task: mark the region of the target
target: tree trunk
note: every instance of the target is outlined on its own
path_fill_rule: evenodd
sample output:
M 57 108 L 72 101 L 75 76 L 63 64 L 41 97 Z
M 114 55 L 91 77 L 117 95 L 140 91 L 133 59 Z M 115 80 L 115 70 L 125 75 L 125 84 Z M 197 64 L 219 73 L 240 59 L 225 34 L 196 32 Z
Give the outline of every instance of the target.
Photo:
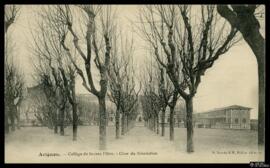
M 100 121 L 99 116 L 96 121 L 96 125 L 99 126 Z
M 259 104 L 258 123 L 258 144 L 264 146 L 265 142 L 265 75 L 263 71 L 265 70 L 265 66 L 263 61 L 263 63 L 259 63 L 258 61 L 259 85 Z M 259 65 L 260 64 L 262 65 Z
M 15 118 L 13 113 L 12 111 L 10 115 L 11 125 L 11 131 L 15 131 Z
M 105 150 L 106 148 L 106 108 L 105 97 L 100 97 L 99 100 L 99 149 L 101 150 Z
M 65 108 L 61 108 L 60 111 L 60 135 L 63 136 L 64 136 L 64 119 L 65 115 L 64 117 L 65 112 Z
M 72 83 L 71 87 L 72 91 L 72 99 L 69 100 L 72 102 L 72 110 L 73 114 L 72 112 L 73 116 L 72 118 L 73 120 L 73 141 L 76 141 L 77 140 L 78 124 L 78 107 L 75 91 L 75 80 L 76 79 L 72 78 Z
M 122 112 L 121 123 L 121 135 L 124 135 L 125 129 L 125 116 Z
M 242 33 L 245 40 L 251 48 L 256 57 L 257 61 L 258 71 L 258 76 L 259 82 L 258 80 L 259 90 L 259 98 L 258 117 L 258 144 L 260 145 L 264 145 L 265 141 L 265 41 L 263 37 L 261 35 L 259 31 L 255 26 L 252 30 L 251 28 L 250 31 L 245 33 Z M 248 26 L 252 26 L 252 23 L 251 25 Z
M 150 130 L 154 131 L 153 130 L 152 117 L 151 119 L 150 117 L 149 126 Z
M 151 119 L 153 120 L 151 121 L 152 123 L 152 131 L 154 131 L 155 133 L 156 128 L 155 124 L 156 126 L 155 121 L 155 117 Z
M 126 119 L 126 128 L 125 132 L 126 134 L 129 130 L 129 119 L 127 118 L 129 118 L 127 114 Z
M 161 132 L 161 136 L 164 136 L 165 134 L 165 116 L 166 108 L 163 108 L 162 111 L 162 117 L 161 121 L 162 119 L 161 123 L 162 121 L 161 128 L 162 126 L 161 130 L 162 128 Z
M 149 129 L 152 130 L 152 118 L 150 118 L 148 122 L 150 123 L 148 123 L 149 125 Z
M 156 133 L 159 134 L 159 117 L 157 115 L 156 120 L 156 130 L 157 128 Z
M 74 103 L 75 102 L 72 106 L 73 110 L 73 141 L 76 141 L 77 139 L 77 135 L 78 121 L 77 108 L 77 104 L 75 99 Z M 73 97 L 73 101 L 74 99 L 76 97 Z
M 109 115 L 110 114 L 106 113 L 106 119 L 107 117 L 106 122 L 106 127 L 109 126 L 109 118 L 110 120 Z
M 174 107 L 170 107 L 170 141 L 173 141 L 174 139 Z
M 54 133 L 57 134 L 58 132 L 58 128 L 57 123 L 54 127 Z
M 116 139 L 119 139 L 120 137 L 120 112 L 119 107 L 116 111 L 115 121 L 116 133 Z
M 185 100 L 186 104 L 186 116 L 187 132 L 187 152 L 189 153 L 194 152 L 193 139 L 193 122 L 192 118 L 193 108 L 193 101 L 192 99 L 194 98 L 188 98 Z
M 154 116 L 152 123 L 153 121 L 153 131 L 156 132 L 156 117 Z
M 238 5 L 238 12 L 237 10 L 237 6 L 231 6 L 234 11 L 233 11 L 226 5 L 227 6 L 221 5 L 217 5 L 217 9 L 220 15 L 229 21 L 230 24 L 238 29 L 241 33 L 244 39 L 248 44 L 252 50 L 256 57 L 258 66 L 258 74 L 259 82 L 258 80 L 259 90 L 259 96 L 258 119 L 258 145 L 264 145 L 265 141 L 265 40 L 261 34 L 259 30 L 260 30 L 260 26 L 259 22 L 254 13 L 256 9 L 252 10 L 249 10 L 255 6 L 249 6 L 249 7 L 242 5 L 240 11 Z M 233 12 L 237 12 L 237 15 L 233 15 Z M 249 12 L 244 12 L 241 10 L 245 10 Z
M 17 125 L 17 129 L 20 129 L 20 115 L 19 106 L 17 106 L 16 109 L 16 117 Z
M 8 118 L 9 120 L 8 114 L 5 114 L 5 133 L 8 134 L 9 132 L 9 125 Z M 7 113 L 7 111 L 4 112 Z
M 57 115 L 58 110 L 55 110 L 57 111 L 53 114 L 54 116 L 54 124 L 53 122 L 54 126 L 54 133 L 57 134 L 58 132 L 58 113 Z

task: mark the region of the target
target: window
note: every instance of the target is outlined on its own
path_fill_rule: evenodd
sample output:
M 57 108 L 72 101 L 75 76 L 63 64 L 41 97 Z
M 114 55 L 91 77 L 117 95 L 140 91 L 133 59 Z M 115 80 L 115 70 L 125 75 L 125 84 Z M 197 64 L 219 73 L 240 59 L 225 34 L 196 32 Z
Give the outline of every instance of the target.
M 242 123 L 246 123 L 246 119 L 244 117 L 242 120 Z
M 238 124 L 238 118 L 236 118 L 235 121 L 236 124 Z
M 170 118 L 167 118 L 167 122 L 170 122 Z

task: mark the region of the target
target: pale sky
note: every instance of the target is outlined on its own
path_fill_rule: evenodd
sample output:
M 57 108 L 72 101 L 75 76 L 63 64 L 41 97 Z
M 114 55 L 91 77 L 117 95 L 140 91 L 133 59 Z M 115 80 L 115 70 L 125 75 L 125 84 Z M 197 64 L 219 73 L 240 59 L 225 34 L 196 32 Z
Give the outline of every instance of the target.
M 208 69 L 203 77 L 194 100 L 194 112 L 200 112 L 217 108 L 236 104 L 253 108 L 251 109 L 251 118 L 257 118 L 258 98 L 258 88 L 257 65 L 255 57 L 248 45 L 243 41 L 230 49 L 227 53 L 221 56 L 219 60 L 216 61 L 212 68 Z M 32 75 L 33 68 L 31 64 L 31 53 L 28 46 L 31 40 L 30 28 L 34 23 L 34 7 L 29 5 L 24 5 L 21 10 L 20 15 L 16 23 L 11 28 L 9 31 L 16 40 L 16 43 L 18 51 L 18 63 L 20 66 L 26 77 L 28 86 L 33 85 Z M 131 25 L 130 20 L 136 20 L 135 16 L 137 15 L 138 9 L 137 5 L 119 5 L 118 8 L 119 17 L 123 31 L 131 33 Z M 138 68 L 143 67 L 144 61 L 147 54 L 145 54 L 146 50 L 142 49 L 144 43 L 134 32 L 133 36 L 135 41 L 135 47 L 134 60 Z M 89 93 L 81 86 L 81 82 L 77 82 L 76 89 L 77 93 Z M 262 31 L 264 31 L 264 23 L 262 23 Z M 79 76 L 77 81 L 80 81 Z

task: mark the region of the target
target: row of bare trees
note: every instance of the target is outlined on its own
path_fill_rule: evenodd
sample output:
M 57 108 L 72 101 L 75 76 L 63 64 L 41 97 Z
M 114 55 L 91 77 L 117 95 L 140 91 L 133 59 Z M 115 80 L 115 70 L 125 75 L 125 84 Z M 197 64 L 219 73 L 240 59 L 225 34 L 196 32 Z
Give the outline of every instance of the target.
M 140 12 L 139 19 L 142 26 L 138 26 L 139 33 L 150 45 L 150 52 L 159 64 L 157 69 L 161 69 L 161 74 L 165 71 L 174 87 L 173 91 L 175 100 L 177 101 L 177 93 L 185 100 L 186 106 L 187 147 L 187 152 L 194 152 L 193 139 L 193 127 L 192 123 L 193 103 L 193 99 L 201 82 L 201 78 L 205 73 L 207 69 L 211 68 L 217 59 L 226 52 L 242 38 L 236 34 L 239 30 L 252 49 L 257 59 L 258 63 L 259 89 L 259 131 L 258 140 L 259 144 L 264 144 L 264 135 L 265 79 L 265 60 L 264 49 L 265 43 L 260 31 L 260 25 L 256 15 L 256 10 L 259 5 L 203 5 L 199 6 L 183 5 L 149 5 L 142 8 Z M 159 107 L 162 109 L 162 119 L 164 115 L 164 107 L 166 108 L 166 103 L 171 92 L 164 88 L 164 76 L 159 81 L 160 89 L 164 101 L 160 104 L 165 106 Z M 149 112 L 144 115 L 147 122 L 151 116 L 157 117 L 148 111 L 152 109 L 151 104 L 143 103 L 144 111 Z M 145 91 L 145 97 L 150 97 L 157 94 L 149 94 Z M 152 103 L 154 99 L 149 98 Z M 145 90 L 151 88 L 150 85 Z M 162 129 L 164 129 L 162 120 Z M 172 101 L 171 105 L 175 104 Z M 226 20 L 222 19 L 223 16 Z
M 77 114 L 77 103 L 75 91 L 75 82 L 76 72 L 74 67 L 70 63 L 69 57 L 66 56 L 64 48 L 61 45 L 61 37 L 62 27 L 58 26 L 54 19 L 54 10 L 44 7 L 43 13 L 39 13 L 40 18 L 37 23 L 37 28 L 32 32 L 33 34 L 32 54 L 38 59 L 35 62 L 35 66 L 36 78 L 38 82 L 42 87 L 51 110 L 46 111 L 51 115 L 47 115 L 50 117 L 49 121 L 53 121 L 54 130 L 56 134 L 60 127 L 60 135 L 64 135 L 65 121 L 68 115 L 67 112 L 70 105 L 72 109 L 73 140 L 76 140 L 77 136 L 78 115 Z M 40 113 L 47 113 L 44 110 Z
M 106 96 L 116 105 L 116 138 L 120 138 L 120 116 L 121 118 L 122 136 L 132 127 L 137 116 L 137 110 L 140 88 L 135 90 L 135 72 L 132 58 L 134 49 L 132 38 L 123 38 L 122 32 L 117 30 L 116 13 L 114 6 L 110 5 L 55 5 L 53 6 L 44 6 L 38 14 L 39 18 L 36 29 L 32 31 L 34 42 L 32 46 L 33 55 L 37 58 L 35 65 L 38 82 L 42 85 L 51 110 L 43 115 L 52 123 L 56 132 L 60 129 L 60 134 L 64 135 L 65 120 L 67 108 L 72 107 L 73 140 L 76 140 L 77 134 L 78 116 L 77 112 L 78 106 L 75 89 L 75 80 L 77 73 L 80 78 L 85 89 L 91 94 L 95 95 L 99 103 L 99 149 L 106 149 L 106 127 L 107 123 Z M 165 135 L 165 108 L 170 107 L 170 140 L 174 139 L 174 110 L 179 96 L 184 99 L 186 106 L 187 152 L 194 152 L 192 119 L 193 109 L 193 99 L 197 92 L 202 77 L 207 69 L 211 68 L 218 58 L 225 53 L 240 40 L 237 34 L 239 30 L 255 54 L 258 62 L 259 86 L 259 144 L 264 144 L 264 116 L 265 78 L 264 74 L 265 66 L 264 46 L 265 42 L 259 31 L 260 25 L 255 15 L 256 5 L 225 6 L 207 5 L 147 5 L 142 7 L 139 13 L 140 26 L 137 27 L 140 35 L 150 45 L 149 52 L 155 60 L 154 75 L 152 75 L 152 64 L 145 77 L 142 100 L 144 120 L 149 128 L 159 133 L 159 116 L 161 111 L 161 136 Z M 23 78 L 13 62 L 5 61 L 5 129 L 9 130 L 9 119 L 14 129 L 14 119 L 17 113 L 17 105 L 22 98 Z M 8 30 L 16 19 L 19 9 L 15 5 L 5 7 L 5 27 L 6 43 Z M 5 56 L 7 60 L 9 54 L 6 48 Z M 226 19 L 221 19 L 220 15 Z
M 5 60 L 4 70 L 5 76 L 5 85 L 4 89 L 5 101 L 5 133 L 9 133 L 10 127 L 11 125 L 11 130 L 15 132 L 15 121 L 17 121 L 17 127 L 19 130 L 20 126 L 19 125 L 20 121 L 19 106 L 22 101 L 24 93 L 25 82 L 24 81 L 24 76 L 15 60 L 18 53 L 15 52 L 16 46 L 14 42 L 10 33 L 10 28 L 16 21 L 18 17 L 21 8 L 15 5 L 6 5 L 5 8 L 5 21 L 4 25 L 5 35 L 5 50 L 4 54 Z
M 159 111 L 162 110 L 162 116 L 164 116 L 164 109 L 170 104 L 173 110 L 173 102 L 176 102 L 178 93 L 185 100 L 186 106 L 187 148 L 188 152 L 194 152 L 193 141 L 193 126 L 192 122 L 193 104 L 193 99 L 201 82 L 201 78 L 205 73 L 207 69 L 211 68 L 216 60 L 241 39 L 236 36 L 238 29 L 250 45 L 254 48 L 254 52 L 259 61 L 259 85 L 263 85 L 264 56 L 263 48 L 252 45 L 252 39 L 248 35 L 251 29 L 239 26 L 236 22 L 240 22 L 246 19 L 249 13 L 251 20 L 257 31 L 252 34 L 257 35 L 264 45 L 263 39 L 258 31 L 259 26 L 254 15 L 256 6 L 234 7 L 233 12 L 238 16 L 226 16 L 231 24 L 221 19 L 218 13 L 225 17 L 229 10 L 219 7 L 217 12 L 216 5 L 188 6 L 190 5 L 170 5 L 166 6 L 162 5 L 149 5 L 141 9 L 139 18 L 142 26 L 139 29 L 143 37 L 151 45 L 150 49 L 152 54 L 159 64 L 161 74 L 157 90 L 149 86 L 145 91 L 145 97 L 149 97 L 151 109 L 151 123 L 158 133 Z M 117 51 L 112 52 L 113 41 L 113 37 L 116 33 L 116 25 L 113 18 L 113 11 L 111 7 L 91 6 L 83 6 L 72 7 L 68 6 L 57 6 L 51 20 L 59 28 L 58 33 L 61 45 L 65 51 L 79 75 L 83 81 L 83 85 L 87 90 L 98 98 L 100 106 L 100 149 L 106 149 L 106 108 L 105 99 L 109 80 L 108 73 L 114 73 L 110 69 L 111 59 L 112 53 L 117 53 Z M 111 97 L 117 97 L 120 101 L 116 105 L 118 109 L 121 109 L 121 103 L 119 91 L 117 80 L 113 79 L 115 75 L 110 75 L 111 79 L 111 88 L 115 88 L 116 93 L 111 94 Z M 100 76 L 99 84 L 100 90 L 97 90 L 91 69 L 91 60 L 95 64 Z M 263 123 L 263 95 L 264 89 L 260 86 L 259 126 L 262 127 Z M 165 92 L 163 71 L 165 71 L 173 86 L 173 92 Z M 84 64 L 85 72 L 81 69 L 75 61 L 73 55 L 79 55 Z M 83 21 L 78 22 L 74 21 L 73 16 L 80 12 L 84 16 Z M 259 138 L 260 144 L 263 136 L 264 129 L 260 129 Z M 175 101 L 168 103 L 170 96 L 174 97 Z M 71 45 L 67 46 L 65 41 L 72 40 Z M 116 119 L 119 124 L 119 113 L 117 112 Z M 126 94 L 133 89 L 121 92 Z M 96 57 L 92 60 L 92 54 L 93 52 Z M 149 84 L 153 83 L 150 78 Z M 238 17 L 237 21 L 232 20 Z M 133 80 L 126 79 L 128 82 Z M 133 93 L 128 95 L 137 95 Z M 114 63 L 111 65 L 118 65 Z
M 168 108 L 170 109 L 169 120 L 169 136 L 171 141 L 175 140 L 174 139 L 175 115 L 175 109 L 179 95 L 177 91 L 171 82 L 169 78 L 165 73 L 163 67 L 159 66 L 157 60 L 152 67 L 146 71 L 149 73 L 144 78 L 144 89 L 141 101 L 144 118 L 146 122 L 146 126 L 151 130 L 159 134 L 159 128 L 161 125 L 161 136 L 165 136 L 165 128 L 166 124 L 165 120 L 166 114 L 166 109 Z M 151 66 L 154 63 L 150 63 Z M 154 73 L 153 71 L 154 68 Z
M 160 84 L 158 80 L 159 73 L 160 72 L 156 71 L 153 72 L 151 68 L 152 64 L 150 67 L 146 68 L 146 72 L 147 72 L 143 78 L 144 78 L 144 87 L 143 94 L 141 100 L 142 108 L 143 112 L 143 116 L 146 123 L 146 126 L 151 130 L 159 134 L 160 130 L 159 129 L 159 114 L 163 106 L 163 102 L 159 94 L 159 88 Z
M 140 83 L 140 88 L 136 92 L 135 75 L 136 77 L 133 61 L 134 46 L 132 37 L 130 41 L 127 36 L 124 39 L 122 32 L 120 32 L 119 35 L 115 35 L 113 39 L 113 44 L 114 44 L 111 55 L 112 55 L 110 68 L 108 72 L 109 74 L 109 85 L 110 91 L 108 95 L 111 101 L 115 104 L 116 108 L 115 118 L 116 134 L 116 139 L 120 139 L 120 120 L 121 122 L 121 135 L 123 135 L 134 126 L 134 121 L 136 120 L 138 113 L 138 102 L 139 94 L 141 87 Z M 119 119 L 121 114 L 121 120 Z
M 192 120 L 193 108 L 193 98 L 196 94 L 198 87 L 201 82 L 201 76 L 203 76 L 206 70 L 212 67 L 214 63 L 220 56 L 228 51 L 230 47 L 234 45 L 239 40 L 236 38 L 237 29 L 228 25 L 225 21 L 220 20 L 214 5 L 193 6 L 183 5 L 171 5 L 165 6 L 161 5 L 151 6 L 153 5 L 142 8 L 140 16 L 140 21 L 143 23 L 140 30 L 144 38 L 151 46 L 150 51 L 161 67 L 165 69 L 166 73 L 179 95 L 185 100 L 186 106 L 187 147 L 187 152 L 194 152 L 193 139 L 193 124 Z
M 37 24 L 37 29 L 33 31 L 33 35 L 34 43 L 32 47 L 33 54 L 37 60 L 35 63 L 37 78 L 44 87 L 47 99 L 54 108 L 52 117 L 54 122 L 55 132 L 57 132 L 57 127 L 60 126 L 60 134 L 64 136 L 64 124 L 65 112 L 68 104 L 72 106 L 73 118 L 73 140 L 76 140 L 78 120 L 77 108 L 78 108 L 75 91 L 75 81 L 76 73 L 81 78 L 82 84 L 87 91 L 97 97 L 99 104 L 99 147 L 101 150 L 106 149 L 106 128 L 107 124 L 106 97 L 108 96 L 112 102 L 116 105 L 116 113 L 115 117 L 116 123 L 116 138 L 120 138 L 120 113 L 121 117 L 122 135 L 134 126 L 134 122 L 137 116 L 138 95 L 140 90 L 135 89 L 135 72 L 132 59 L 133 53 L 133 42 L 123 38 L 121 34 L 120 37 L 116 28 L 115 15 L 116 12 L 114 6 L 86 5 L 57 5 L 44 7 L 38 14 L 39 18 Z M 110 88 L 110 93 L 107 93 L 108 87 Z M 91 69 L 93 64 L 96 69 Z

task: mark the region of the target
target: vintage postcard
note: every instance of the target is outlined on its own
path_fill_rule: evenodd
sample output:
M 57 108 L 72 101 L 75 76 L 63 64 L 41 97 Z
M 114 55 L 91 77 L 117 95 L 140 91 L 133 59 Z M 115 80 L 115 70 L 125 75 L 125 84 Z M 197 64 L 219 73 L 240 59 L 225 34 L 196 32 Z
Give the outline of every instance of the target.
M 185 5 L 181 4 L 167 5 L 34 5 L 22 5 L 10 4 L 5 6 L 5 40 L 5 163 L 243 163 L 258 162 L 265 165 L 265 10 L 265 5 Z

